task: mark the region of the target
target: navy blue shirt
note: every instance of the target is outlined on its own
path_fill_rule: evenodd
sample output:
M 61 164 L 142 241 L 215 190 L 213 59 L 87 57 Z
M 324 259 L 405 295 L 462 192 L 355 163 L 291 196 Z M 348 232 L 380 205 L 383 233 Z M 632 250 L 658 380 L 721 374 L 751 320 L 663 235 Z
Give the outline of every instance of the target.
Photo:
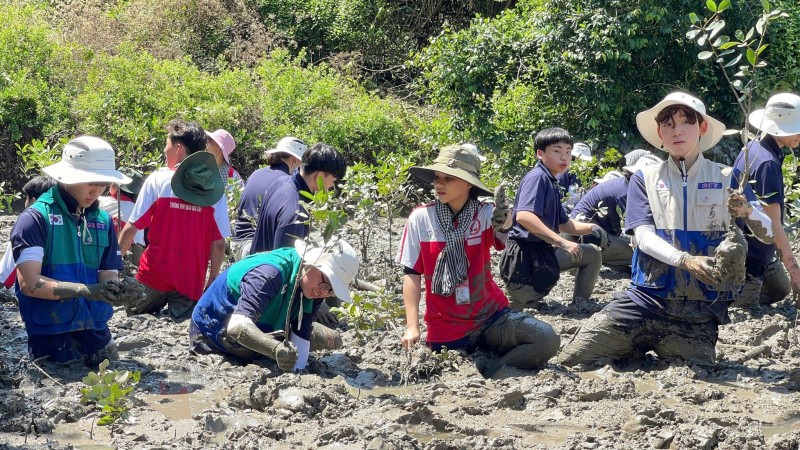
M 586 192 L 570 214 L 573 219 L 579 217 L 581 221 L 596 224 L 603 228 L 608 233 L 618 237 L 622 231 L 622 218 L 620 214 L 625 214 L 628 191 L 628 180 L 624 177 L 610 180 L 599 184 Z
M 277 248 L 293 246 L 297 237 L 302 238 L 307 237 L 309 227 L 299 222 L 298 210 L 307 213 L 299 203 L 301 191 L 311 192 L 298 170 L 292 175 L 277 181 L 272 186 L 271 192 L 266 193 L 262 207 L 259 213 L 257 226 L 251 248 L 251 254 L 264 251 L 270 251 Z
M 243 240 L 249 240 L 253 238 L 256 228 L 253 222 L 257 218 L 266 193 L 276 181 L 289 176 L 289 167 L 285 162 L 281 161 L 274 165 L 256 170 L 248 179 L 246 183 L 239 202 L 235 227 L 234 240 L 238 241 Z
M 12 230 L 10 238 L 14 260 L 18 260 L 23 250 L 27 248 L 40 247 L 47 251 L 46 246 L 47 235 L 49 228 L 49 221 L 37 209 L 27 208 L 20 215 Z M 123 270 L 124 266 L 120 257 L 115 227 L 111 226 L 107 228 L 109 245 L 105 249 L 100 259 L 99 270 Z M 62 185 L 58 185 L 58 192 L 69 211 L 76 211 L 79 203 L 64 189 Z M 100 202 L 96 201 L 85 211 L 97 210 Z M 73 214 L 74 217 L 79 218 L 78 214 Z
M 521 211 L 533 212 L 550 229 L 558 234 L 560 225 L 568 221 L 568 216 L 561 202 L 561 196 L 559 192 L 557 179 L 541 163 L 537 163 L 535 167 L 524 176 L 520 184 L 514 204 L 513 213 L 515 218 L 508 236 L 513 239 L 532 242 L 544 242 L 516 221 L 516 214 Z
M 572 185 L 579 187 L 581 186 L 581 183 L 577 176 L 568 170 L 556 176 L 562 197 L 566 196 L 569 192 L 569 187 Z
M 783 177 L 781 168 L 785 157 L 781 148 L 773 138 L 768 135 L 760 141 L 753 141 L 748 144 L 749 153 L 748 157 L 750 166 L 749 180 L 755 181 L 749 184 L 761 202 L 768 204 L 779 204 L 781 213 L 781 226 L 784 219 L 784 206 L 785 202 Z M 775 254 L 775 245 L 761 242 L 750 234 L 741 219 L 737 219 L 737 224 L 745 230 L 745 235 L 748 242 L 748 259 L 754 260 L 763 265 L 770 263 Z M 741 151 L 734 162 L 734 167 L 738 173 L 743 173 L 745 168 L 744 151 Z

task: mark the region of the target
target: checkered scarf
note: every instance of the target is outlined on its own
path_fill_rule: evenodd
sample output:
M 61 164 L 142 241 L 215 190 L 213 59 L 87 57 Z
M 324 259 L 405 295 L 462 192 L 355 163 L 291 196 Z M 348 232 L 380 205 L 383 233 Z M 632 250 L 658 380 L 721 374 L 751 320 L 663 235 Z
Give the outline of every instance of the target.
M 479 204 L 476 200 L 470 198 L 458 214 L 454 215 L 448 206 L 437 199 L 435 203 L 435 210 L 436 216 L 445 238 L 446 246 L 438 256 L 432 278 L 431 289 L 434 294 L 445 296 L 453 295 L 456 286 L 466 280 L 468 263 L 464 245 L 464 240 L 468 230 Z M 454 227 L 454 220 L 460 216 L 458 227 Z

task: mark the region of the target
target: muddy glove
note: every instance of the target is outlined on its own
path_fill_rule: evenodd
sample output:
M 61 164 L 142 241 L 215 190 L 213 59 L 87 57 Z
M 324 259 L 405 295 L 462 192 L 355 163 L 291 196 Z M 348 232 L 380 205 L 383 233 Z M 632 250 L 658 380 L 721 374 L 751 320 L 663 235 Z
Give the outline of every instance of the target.
M 727 205 L 728 211 L 733 218 L 745 218 L 749 217 L 753 207 L 747 200 L 743 194 L 734 191 L 729 194 Z
M 496 187 L 494 192 L 495 206 L 492 218 L 492 225 L 495 231 L 506 232 L 511 228 L 513 221 L 511 214 L 512 209 L 507 200 L 505 192 L 505 185 L 502 183 Z
M 96 300 L 109 302 L 116 301 L 120 288 L 118 279 L 107 280 L 107 281 L 89 285 L 80 283 L 64 282 L 59 282 L 54 289 L 54 294 L 61 299 L 65 299 L 81 297 L 91 300 Z
M 599 245 L 601 249 L 605 249 L 609 247 L 609 241 L 607 232 L 600 226 L 595 224 L 596 225 L 592 225 L 592 235 L 599 240 Z
M 700 281 L 706 284 L 715 285 L 720 282 L 714 277 L 713 262 L 714 262 L 713 257 L 701 256 L 694 256 L 687 254 L 680 261 L 680 267 L 688 271 Z
M 279 368 L 285 372 L 291 372 L 298 360 L 298 353 L 294 344 L 289 341 L 284 341 L 275 347 L 274 352 L 274 358 Z
M 315 321 L 327 327 L 332 328 L 336 327 L 339 322 L 335 315 L 329 310 L 331 310 L 330 306 L 326 303 L 322 301 L 315 317 Z
M 117 299 L 115 303 L 111 303 L 115 306 L 136 306 L 145 299 L 147 295 L 145 289 L 144 285 L 134 278 L 125 276 L 120 281 L 120 291 Z

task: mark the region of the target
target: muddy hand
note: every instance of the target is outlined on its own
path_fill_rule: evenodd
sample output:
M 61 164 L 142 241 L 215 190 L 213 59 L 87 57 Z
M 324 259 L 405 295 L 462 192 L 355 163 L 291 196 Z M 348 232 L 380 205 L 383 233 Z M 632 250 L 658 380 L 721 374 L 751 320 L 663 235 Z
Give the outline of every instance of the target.
M 335 315 L 330 311 L 331 307 L 324 302 L 322 302 L 316 314 L 315 321 L 329 328 L 333 328 L 337 326 L 339 322 Z
M 135 278 L 126 276 L 120 280 L 120 291 L 117 302 L 117 306 L 135 306 L 145 299 L 146 294 L 144 285 L 139 282 Z
M 420 333 L 418 327 L 407 327 L 402 338 L 402 344 L 405 351 L 411 351 L 414 345 L 420 341 Z
M 713 257 L 687 255 L 682 261 L 681 264 L 682 268 L 688 271 L 700 281 L 706 284 L 713 285 L 718 284 L 719 280 L 718 281 L 714 275 L 713 264 Z
M 87 285 L 88 293 L 86 297 L 87 299 L 103 301 L 113 304 L 117 301 L 120 290 L 119 279 L 112 279 L 106 281 L 90 285 Z
M 572 257 L 573 261 L 580 259 L 582 255 L 582 249 L 578 243 L 570 242 L 572 241 L 565 241 L 561 243 L 560 247 L 568 253 Z
M 592 225 L 592 235 L 600 241 L 599 245 L 601 249 L 605 249 L 609 247 L 609 241 L 607 232 L 603 228 L 598 225 Z
M 728 198 L 727 207 L 729 212 L 733 217 L 744 218 L 748 217 L 752 210 L 752 205 L 747 200 L 745 196 L 741 193 L 731 191 L 731 192 Z
M 298 358 L 297 348 L 289 341 L 284 341 L 275 348 L 274 358 L 279 368 L 285 372 L 290 372 L 293 370 Z
M 505 230 L 510 228 L 512 221 L 510 220 L 511 212 L 511 208 L 507 200 L 505 192 L 505 184 L 502 183 L 496 187 L 494 192 L 495 206 L 492 218 L 492 225 L 495 230 Z

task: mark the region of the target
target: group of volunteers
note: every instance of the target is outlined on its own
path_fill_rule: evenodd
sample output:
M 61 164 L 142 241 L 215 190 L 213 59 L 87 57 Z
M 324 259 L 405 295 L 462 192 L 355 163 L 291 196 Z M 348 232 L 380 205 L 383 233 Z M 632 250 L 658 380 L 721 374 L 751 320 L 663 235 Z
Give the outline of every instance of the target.
M 730 168 L 702 156 L 722 139 L 725 126 L 708 114 L 702 100 L 677 91 L 635 117 L 643 139 L 667 154 L 665 161 L 644 148 L 627 153 L 624 166 L 599 178 L 586 190 L 569 168 L 573 159 L 592 160 L 591 149 L 560 128 L 542 129 L 532 144 L 538 161 L 515 188 L 513 206 L 507 202 L 505 185 L 492 191 L 479 179 L 483 156 L 473 144 L 446 145 L 430 165 L 411 167 L 411 176 L 434 189 L 435 201 L 415 208 L 408 217 L 396 260 L 402 268 L 406 328 L 401 340 L 407 351 L 422 339 L 419 316 L 424 297 L 425 343 L 433 350 L 486 351 L 478 370 L 489 377 L 505 364 L 522 369 L 540 368 L 552 359 L 566 366 L 635 357 L 648 351 L 697 364 L 714 364 L 718 326 L 728 323 L 731 304 L 747 308 L 776 302 L 800 290 L 800 269 L 782 225 L 785 210 L 782 171 L 784 149 L 800 147 L 800 96 L 786 93 L 775 95 L 748 119 L 758 133 Z M 177 322 L 188 321 L 189 350 L 197 354 L 222 353 L 244 360 L 267 356 L 283 371 L 304 370 L 312 350 L 341 348 L 342 338 L 331 326 L 329 306 L 351 301 L 350 287 L 359 271 L 357 252 L 341 238 L 322 246 L 312 243 L 302 193 L 328 190 L 345 177 L 347 164 L 342 154 L 330 145 L 286 137 L 265 153 L 267 164 L 245 179 L 230 164 L 236 141 L 227 130 L 205 131 L 198 123 L 175 119 L 166 125 L 165 166 L 146 176 L 132 169 L 117 170 L 113 146 L 98 137 L 80 136 L 64 145 L 61 161 L 46 168 L 23 188 L 27 207 L 14 226 L 0 270 L 5 286 L 14 286 L 32 357 L 61 362 L 81 360 L 90 365 L 119 356 L 107 323 L 118 306 L 129 315 L 162 313 Z M 589 301 L 603 265 L 631 276 L 631 285 L 586 322 L 564 346 L 552 326 L 534 316 L 549 309 L 546 299 L 564 271 L 576 270 L 572 301 Z M 738 226 L 747 238 L 746 283 L 739 287 L 720 283 L 713 267 L 713 253 L 731 226 Z M 232 234 L 226 202 L 234 190 L 241 192 Z M 129 253 L 137 268 L 135 279 L 125 276 L 123 258 Z M 501 251 L 498 267 L 503 289 L 493 277 L 492 248 Z M 222 270 L 227 253 L 233 264 Z

